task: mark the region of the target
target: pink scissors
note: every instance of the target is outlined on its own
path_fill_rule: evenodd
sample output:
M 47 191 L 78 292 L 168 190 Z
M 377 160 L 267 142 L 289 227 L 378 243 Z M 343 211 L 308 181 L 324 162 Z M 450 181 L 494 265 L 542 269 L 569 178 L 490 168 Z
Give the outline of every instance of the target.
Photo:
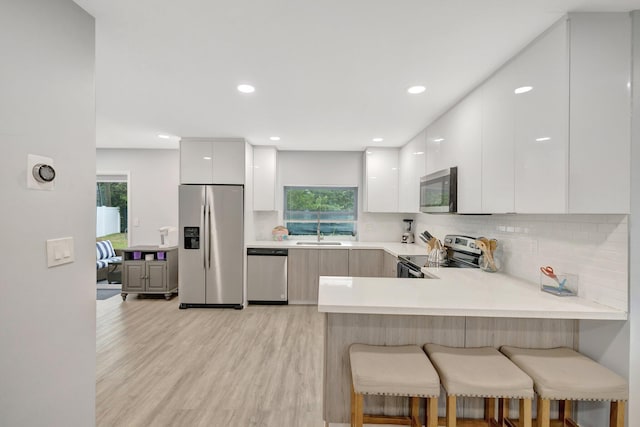
M 540 267 L 541 272 L 544 274 L 557 282 L 560 288 L 562 288 L 563 287 L 566 280 L 565 278 L 561 283 L 560 281 L 554 272 L 554 270 L 551 266 L 547 266 L 545 267 Z

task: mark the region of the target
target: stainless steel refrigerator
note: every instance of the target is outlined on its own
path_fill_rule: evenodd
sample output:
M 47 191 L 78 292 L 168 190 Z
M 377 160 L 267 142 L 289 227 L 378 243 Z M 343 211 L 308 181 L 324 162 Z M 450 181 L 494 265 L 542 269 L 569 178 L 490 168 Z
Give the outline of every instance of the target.
M 242 309 L 244 300 L 243 291 L 243 271 L 244 249 L 243 229 L 244 225 L 244 205 L 243 186 L 229 185 L 179 185 L 179 290 L 180 308 L 199 307 L 230 307 Z

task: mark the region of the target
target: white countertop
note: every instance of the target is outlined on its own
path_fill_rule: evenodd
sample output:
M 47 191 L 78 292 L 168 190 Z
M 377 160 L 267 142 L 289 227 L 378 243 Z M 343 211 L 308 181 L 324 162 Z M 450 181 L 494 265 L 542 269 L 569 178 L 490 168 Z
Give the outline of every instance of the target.
M 374 314 L 492 317 L 527 318 L 626 320 L 628 313 L 578 297 L 559 297 L 540 291 L 536 284 L 500 273 L 489 273 L 476 269 L 440 268 L 424 268 L 424 273 L 435 278 L 415 279 L 339 277 L 320 276 L 318 311 L 329 313 L 351 313 Z
M 382 249 L 394 256 L 403 255 L 426 255 L 426 247 L 416 244 L 408 244 L 396 242 L 370 242 L 348 241 L 341 241 L 342 245 L 313 245 L 310 240 L 308 244 L 302 244 L 298 245 L 297 242 L 303 242 L 303 240 L 286 240 L 282 241 L 257 241 L 246 243 L 246 248 L 289 248 L 287 249 L 299 248 L 310 249 L 308 248 L 327 249 Z

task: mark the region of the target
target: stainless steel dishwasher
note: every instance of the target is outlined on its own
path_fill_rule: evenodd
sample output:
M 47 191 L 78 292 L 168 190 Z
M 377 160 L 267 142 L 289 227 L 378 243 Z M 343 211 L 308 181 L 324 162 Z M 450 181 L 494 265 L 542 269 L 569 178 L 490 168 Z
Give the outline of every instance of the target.
M 287 264 L 288 249 L 258 248 L 248 248 L 247 253 L 247 295 L 248 303 L 253 304 L 288 304 Z

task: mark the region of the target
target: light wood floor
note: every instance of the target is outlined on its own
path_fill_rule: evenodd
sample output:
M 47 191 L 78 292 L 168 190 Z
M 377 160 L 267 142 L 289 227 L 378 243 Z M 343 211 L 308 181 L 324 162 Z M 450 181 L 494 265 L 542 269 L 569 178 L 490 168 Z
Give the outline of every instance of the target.
M 177 297 L 172 300 L 141 298 L 131 294 L 125 303 L 119 296 L 97 302 L 97 426 L 263 426 L 272 427 L 322 426 L 322 378 L 324 317 L 315 306 L 251 306 L 239 311 L 228 309 L 195 309 L 179 310 Z

